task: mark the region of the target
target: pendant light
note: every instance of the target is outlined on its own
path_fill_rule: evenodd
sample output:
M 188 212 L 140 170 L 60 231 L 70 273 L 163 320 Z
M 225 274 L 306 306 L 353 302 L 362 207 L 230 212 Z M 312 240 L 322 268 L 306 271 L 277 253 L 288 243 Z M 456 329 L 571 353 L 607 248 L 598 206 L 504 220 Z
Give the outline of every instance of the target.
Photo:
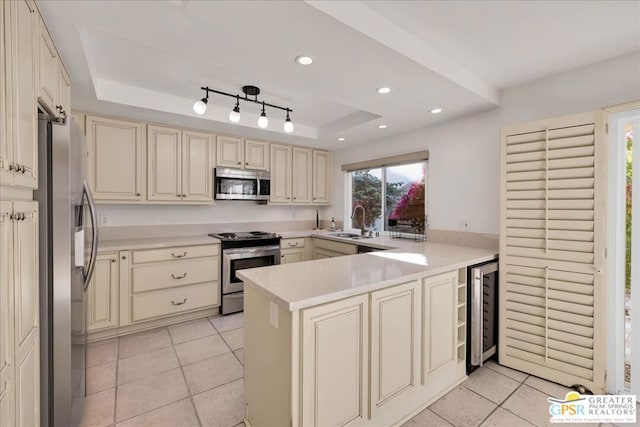
M 257 123 L 260 128 L 264 128 L 263 129 L 268 127 L 268 119 L 265 112 L 265 106 L 263 101 L 262 106 L 262 111 Z
M 238 123 L 240 120 L 239 98 L 239 96 L 237 96 L 236 103 L 235 107 L 233 109 L 230 113 L 229 116 L 229 120 L 234 123 Z
M 199 115 L 203 115 L 206 112 L 208 99 L 208 94 L 207 97 L 203 98 L 200 100 L 195 102 L 193 108 L 194 112 Z
M 293 132 L 294 128 L 294 126 L 289 116 L 289 111 L 287 108 L 287 114 L 286 119 L 284 125 L 284 131 L 288 133 L 289 133 Z

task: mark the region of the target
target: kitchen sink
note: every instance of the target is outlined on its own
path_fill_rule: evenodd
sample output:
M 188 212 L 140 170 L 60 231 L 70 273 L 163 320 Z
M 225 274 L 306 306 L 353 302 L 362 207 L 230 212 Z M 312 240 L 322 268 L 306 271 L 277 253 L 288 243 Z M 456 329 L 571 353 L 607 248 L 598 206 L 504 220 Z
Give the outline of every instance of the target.
M 355 239 L 355 240 L 360 239 L 372 238 L 372 236 L 362 236 L 358 234 L 354 233 L 344 232 L 332 232 L 326 234 L 330 236 L 342 238 Z

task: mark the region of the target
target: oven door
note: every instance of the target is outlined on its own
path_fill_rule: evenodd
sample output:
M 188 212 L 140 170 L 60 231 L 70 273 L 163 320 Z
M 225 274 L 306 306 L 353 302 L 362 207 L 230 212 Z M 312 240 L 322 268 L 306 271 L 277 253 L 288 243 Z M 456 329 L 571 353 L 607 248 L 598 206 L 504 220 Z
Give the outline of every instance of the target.
M 280 264 L 280 248 L 278 244 L 271 246 L 244 248 L 224 249 L 222 260 L 222 294 L 226 294 L 243 291 L 243 283 L 236 275 L 237 271 L 249 268 L 254 268 Z

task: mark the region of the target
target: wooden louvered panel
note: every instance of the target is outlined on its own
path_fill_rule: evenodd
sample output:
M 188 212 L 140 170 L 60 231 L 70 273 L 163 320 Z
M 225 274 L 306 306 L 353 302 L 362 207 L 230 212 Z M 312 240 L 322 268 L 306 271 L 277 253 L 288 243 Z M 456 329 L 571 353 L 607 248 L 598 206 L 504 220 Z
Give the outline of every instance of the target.
M 604 265 L 603 224 L 604 189 L 606 185 L 606 161 L 603 132 L 604 116 L 601 112 L 579 115 L 514 126 L 502 130 L 501 211 L 500 306 L 501 316 L 499 354 L 501 364 L 567 385 L 582 384 L 596 392 L 604 392 L 603 307 L 602 269 Z

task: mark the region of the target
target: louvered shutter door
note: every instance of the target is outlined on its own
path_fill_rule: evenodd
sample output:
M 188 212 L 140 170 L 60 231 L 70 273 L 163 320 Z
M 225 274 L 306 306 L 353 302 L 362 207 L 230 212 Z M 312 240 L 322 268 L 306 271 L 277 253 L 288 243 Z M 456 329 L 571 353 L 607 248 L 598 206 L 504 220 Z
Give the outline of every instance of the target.
M 598 394 L 605 391 L 604 288 L 604 257 L 606 185 L 606 157 L 603 113 L 597 112 L 557 118 L 502 128 L 502 141 L 500 265 L 500 314 L 499 359 L 501 364 L 568 386 L 583 385 Z

